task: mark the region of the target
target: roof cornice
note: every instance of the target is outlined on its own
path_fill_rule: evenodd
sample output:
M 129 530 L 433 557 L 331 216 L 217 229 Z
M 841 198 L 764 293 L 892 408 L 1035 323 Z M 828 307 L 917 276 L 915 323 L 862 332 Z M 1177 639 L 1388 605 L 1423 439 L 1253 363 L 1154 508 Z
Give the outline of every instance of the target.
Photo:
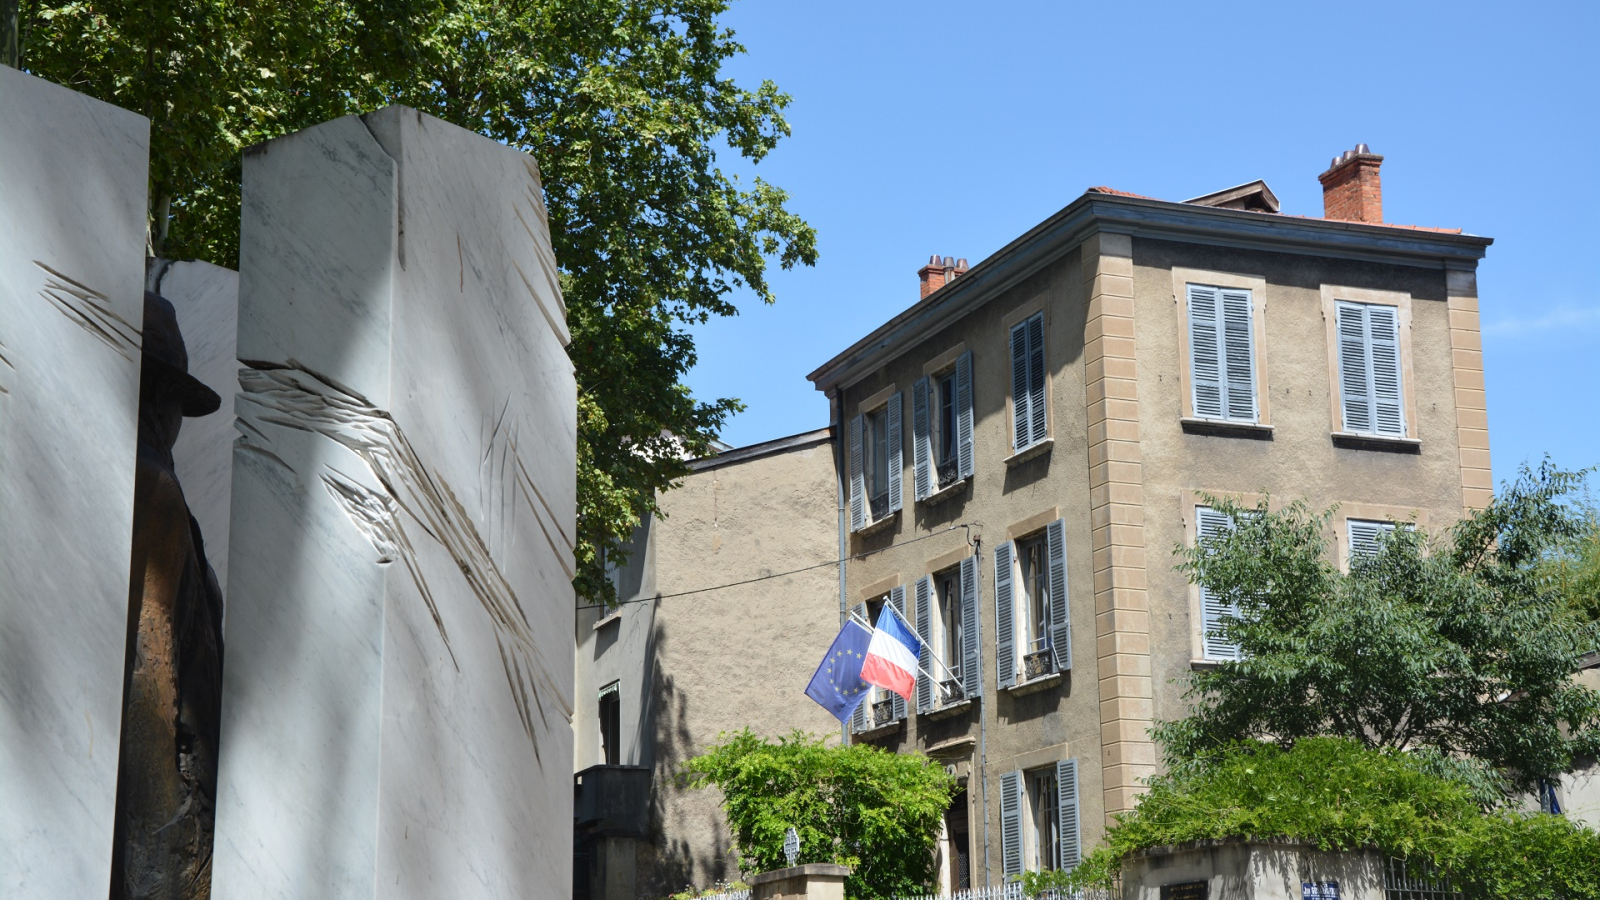
M 807 376 L 819 390 L 832 393 L 851 384 L 1063 256 L 1095 233 L 1103 232 L 1190 243 L 1442 269 L 1473 269 L 1493 239 L 1466 234 L 1198 206 L 1183 203 L 1099 193 L 1086 193 L 940 289 L 900 313 Z

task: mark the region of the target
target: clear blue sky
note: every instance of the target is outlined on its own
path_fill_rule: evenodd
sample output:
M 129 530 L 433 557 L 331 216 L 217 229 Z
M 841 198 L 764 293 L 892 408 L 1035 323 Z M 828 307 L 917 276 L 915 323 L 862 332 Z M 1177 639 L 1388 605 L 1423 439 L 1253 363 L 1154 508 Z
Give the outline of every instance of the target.
M 749 405 L 724 432 L 725 441 L 742 445 L 826 425 L 827 403 L 804 375 L 918 298 L 915 271 L 932 253 L 968 257 L 974 264 L 1096 184 L 1177 200 L 1262 177 L 1289 213 L 1321 215 L 1319 174 L 1333 155 L 1362 141 L 1384 156 L 1384 201 L 1389 222 L 1455 227 L 1496 239 L 1479 271 L 1494 468 L 1497 480 L 1546 452 L 1568 468 L 1600 464 L 1600 226 L 1600 69 L 1595 65 L 1600 4 L 1304 3 L 793 3 L 744 0 L 725 19 L 749 50 L 729 70 L 744 83 L 769 77 L 792 96 L 792 137 L 754 171 L 791 192 L 793 207 L 819 230 L 819 265 L 774 276 L 778 304 L 765 308 L 745 297 L 742 315 L 696 329 L 701 360 L 689 380 L 698 397 L 738 396 Z

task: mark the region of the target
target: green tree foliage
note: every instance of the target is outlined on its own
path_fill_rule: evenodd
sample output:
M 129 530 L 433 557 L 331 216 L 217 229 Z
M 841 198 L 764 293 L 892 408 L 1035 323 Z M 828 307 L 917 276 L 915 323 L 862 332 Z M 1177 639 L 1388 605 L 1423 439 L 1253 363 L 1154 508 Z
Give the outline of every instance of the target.
M 936 873 L 934 851 L 942 820 L 955 789 L 954 779 L 920 753 L 894 754 L 868 745 L 830 746 L 799 731 L 772 742 L 745 731 L 732 735 L 685 765 L 684 773 L 691 787 L 718 786 L 745 872 L 752 873 L 786 867 L 782 847 L 787 828 L 795 827 L 801 839 L 797 864 L 815 862 L 844 864 L 852 868 L 844 893 L 853 900 L 879 900 L 926 892 Z
M 1356 558 L 1344 575 L 1329 561 L 1327 514 L 1311 515 L 1301 503 L 1273 511 L 1265 501 L 1250 510 L 1216 497 L 1207 501 L 1234 517 L 1236 529 L 1194 548 L 1178 548 L 1182 571 L 1220 596 L 1237 598 L 1241 617 L 1226 620 L 1220 632 L 1242 649 L 1244 658 L 1193 676 L 1193 716 L 1157 728 L 1174 767 L 1180 768 L 1240 739 L 1273 740 L 1283 746 L 1316 734 L 1347 737 L 1369 748 L 1429 749 L 1441 765 L 1477 762 L 1508 789 L 1526 790 L 1600 750 L 1600 695 L 1572 679 L 1584 653 L 1600 645 L 1600 630 L 1574 614 L 1548 563 L 1583 532 L 1582 516 L 1563 500 L 1581 488 L 1583 477 L 1546 466 L 1524 472 L 1487 508 L 1459 522 L 1447 537 L 1432 544 L 1422 530 L 1397 529 L 1371 557 Z
M 686 326 L 737 312 L 731 297 L 739 288 L 772 303 L 767 267 L 815 263 L 815 231 L 786 207 L 786 192 L 758 178 L 747 184 L 717 167 L 718 150 L 759 163 L 790 130 L 783 113 L 791 99 L 770 82 L 745 88 L 723 74 L 722 66 L 744 48 L 716 21 L 730 0 L 257 0 L 248 4 L 219 0 L 22 0 L 23 67 L 37 74 L 151 118 L 151 177 L 152 250 L 160 255 L 237 266 L 241 149 L 338 116 L 401 102 L 530 153 L 539 162 L 569 317 L 578 386 L 579 502 L 577 591 L 588 598 L 612 598 L 604 560 L 625 560 L 624 543 L 644 514 L 658 512 L 655 495 L 688 473 L 682 458 L 705 454 L 737 400 L 697 401 L 682 382 L 696 355 Z
M 1426 759 L 1390 748 L 1372 749 L 1343 738 L 1306 738 L 1287 748 L 1252 741 L 1221 747 L 1201 764 L 1155 779 L 1137 807 L 1107 831 L 1107 844 L 1095 850 L 1072 873 L 1044 873 L 1026 878 L 1030 894 L 1051 887 L 1103 886 L 1110 883 L 1127 854 L 1147 848 L 1210 839 L 1252 838 L 1307 841 L 1325 850 L 1375 849 L 1448 878 L 1469 897 L 1568 900 L 1600 899 L 1600 834 L 1557 816 L 1483 811 L 1469 785 L 1437 773 Z

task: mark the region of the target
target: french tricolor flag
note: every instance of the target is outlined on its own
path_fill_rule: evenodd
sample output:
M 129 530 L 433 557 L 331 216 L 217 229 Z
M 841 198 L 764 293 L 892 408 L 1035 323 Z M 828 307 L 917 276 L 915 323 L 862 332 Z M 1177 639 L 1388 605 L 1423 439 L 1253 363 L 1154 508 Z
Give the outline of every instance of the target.
M 913 700 L 921 641 L 890 605 L 885 604 L 879 616 L 861 671 L 861 680 L 899 694 L 909 702 Z

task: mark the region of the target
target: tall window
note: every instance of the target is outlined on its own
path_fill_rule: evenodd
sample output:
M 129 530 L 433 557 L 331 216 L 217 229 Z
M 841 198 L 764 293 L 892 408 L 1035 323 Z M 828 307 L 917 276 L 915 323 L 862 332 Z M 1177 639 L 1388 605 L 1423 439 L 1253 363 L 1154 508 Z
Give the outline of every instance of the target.
M 918 500 L 927 499 L 973 474 L 973 424 L 971 374 L 971 354 L 969 350 L 959 355 L 952 367 L 916 380 L 912 389 L 915 492 Z
M 889 448 L 886 421 L 886 410 L 880 409 L 865 415 L 869 453 L 867 476 L 872 516 L 875 521 L 887 514 L 888 502 L 888 488 Z
M 614 682 L 601 689 L 598 704 L 598 712 L 602 758 L 604 765 L 619 765 L 621 757 L 620 736 L 620 691 L 618 682 Z
M 902 508 L 901 393 L 890 393 L 885 402 L 854 417 L 849 425 L 850 477 L 850 510 L 852 530 L 858 531 Z
M 996 545 L 994 552 L 996 621 L 997 629 L 996 668 L 997 688 L 1015 687 L 1020 681 L 1039 678 L 1071 669 L 1070 607 L 1066 560 L 1065 519 L 1058 519 L 1033 536 Z
M 1026 654 L 1049 649 L 1050 599 L 1049 575 L 1047 565 L 1047 547 L 1044 535 L 1017 543 L 1021 580 L 1021 606 L 1024 614 L 1020 622 Z
M 1058 783 L 1055 766 L 1028 772 L 1028 794 L 1031 816 L 1029 869 L 1033 872 L 1060 869 L 1060 817 Z
M 1045 390 L 1044 319 L 1042 311 L 1014 326 L 1010 332 L 1014 442 L 1014 450 L 1019 452 L 1044 440 L 1047 436 L 1047 418 Z
M 1251 290 L 1190 284 L 1187 288 L 1188 301 L 1189 347 L 1193 414 L 1197 418 L 1254 423 L 1258 421 Z
M 952 370 L 937 379 L 935 383 L 939 413 L 937 420 L 936 462 L 939 484 L 943 486 L 955 481 L 957 470 L 957 443 L 956 426 L 957 405 L 955 372 Z
M 1069 759 L 1035 770 L 1002 772 L 1000 776 L 1000 815 L 1003 876 L 1008 879 L 1027 870 L 1037 871 L 1047 869 L 1071 870 L 1081 861 L 1080 805 L 1078 790 L 1077 760 Z
M 1203 652 L 1205 660 L 1237 660 L 1241 658 L 1241 653 L 1237 645 L 1226 640 L 1219 632 L 1225 618 L 1236 618 L 1239 613 L 1238 605 L 1230 599 L 1221 597 L 1202 585 L 1199 588 Z M 1220 536 L 1231 530 L 1234 525 L 1232 518 L 1223 513 L 1204 506 L 1196 506 L 1196 537 L 1201 544 Z
M 1407 434 L 1404 410 L 1398 308 L 1393 306 L 1339 300 L 1336 305 L 1339 382 L 1343 427 L 1346 432 L 1402 437 Z
M 944 664 L 936 674 L 943 680 L 953 680 L 959 683 L 961 677 L 963 637 L 961 615 L 961 597 L 959 569 L 953 568 L 936 575 L 939 631 L 937 644 L 940 652 L 940 661 Z M 948 693 L 959 695 L 959 688 Z

